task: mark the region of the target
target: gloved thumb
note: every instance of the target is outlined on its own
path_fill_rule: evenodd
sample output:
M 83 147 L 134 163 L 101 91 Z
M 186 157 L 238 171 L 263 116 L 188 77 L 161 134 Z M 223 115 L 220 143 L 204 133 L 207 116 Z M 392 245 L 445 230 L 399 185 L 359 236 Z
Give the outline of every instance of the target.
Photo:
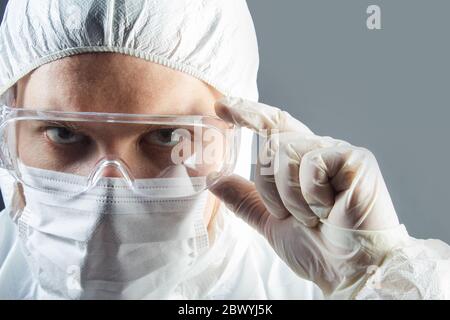
M 210 187 L 210 191 L 217 197 L 224 202 L 227 207 L 248 224 L 264 235 L 264 230 L 270 215 L 263 203 L 253 183 L 237 175 L 232 175 L 222 178 Z

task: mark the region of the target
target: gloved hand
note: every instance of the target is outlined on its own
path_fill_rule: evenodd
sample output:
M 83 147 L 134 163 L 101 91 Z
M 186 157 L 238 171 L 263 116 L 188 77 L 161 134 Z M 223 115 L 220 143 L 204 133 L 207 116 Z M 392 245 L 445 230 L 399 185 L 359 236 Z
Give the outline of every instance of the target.
M 242 219 L 255 228 L 265 237 L 278 255 L 301 277 L 312 281 L 320 287 L 326 296 L 336 298 L 352 298 L 365 285 L 369 276 L 383 260 L 386 254 L 408 238 L 406 231 L 399 222 L 376 160 L 371 152 L 336 139 L 314 135 L 308 128 L 285 112 L 270 106 L 237 98 L 225 98 L 216 103 L 216 114 L 224 120 L 253 130 L 257 133 L 266 137 L 265 152 L 271 161 L 265 165 L 258 161 L 254 184 L 236 175 L 222 178 L 210 190 Z

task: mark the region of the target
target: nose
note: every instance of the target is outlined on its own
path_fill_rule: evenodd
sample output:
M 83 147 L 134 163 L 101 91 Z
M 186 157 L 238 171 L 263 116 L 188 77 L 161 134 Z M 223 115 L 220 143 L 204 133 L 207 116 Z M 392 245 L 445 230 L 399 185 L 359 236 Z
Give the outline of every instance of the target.
M 132 140 L 127 137 L 114 136 L 115 140 L 113 141 L 105 141 L 105 139 L 98 143 L 97 151 L 95 155 L 94 166 L 91 163 L 91 168 L 95 167 L 95 171 L 102 170 L 101 174 L 103 177 L 122 178 L 127 176 L 127 174 L 135 179 L 142 178 L 148 178 L 154 176 L 158 169 L 154 160 L 155 155 L 148 155 L 148 151 L 136 144 L 135 140 Z
M 104 167 L 101 173 L 102 178 L 103 177 L 116 178 L 122 178 L 123 176 L 123 174 L 121 170 L 114 166 L 107 166 L 105 167 Z

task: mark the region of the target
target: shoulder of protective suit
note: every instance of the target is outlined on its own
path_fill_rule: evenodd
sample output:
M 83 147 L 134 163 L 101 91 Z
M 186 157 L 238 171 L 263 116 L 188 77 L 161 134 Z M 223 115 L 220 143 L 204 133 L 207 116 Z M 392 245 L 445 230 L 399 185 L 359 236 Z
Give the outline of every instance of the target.
M 310 281 L 301 278 L 290 269 L 277 255 L 264 237 L 232 213 L 228 212 L 230 222 L 233 226 L 234 235 L 240 244 L 240 250 L 235 250 L 233 274 L 239 273 L 242 276 L 240 280 L 236 285 L 241 286 L 243 276 L 247 277 L 244 282 L 252 283 L 253 291 L 248 297 L 260 299 L 322 299 L 323 295 L 319 288 Z M 231 292 L 235 289 L 230 288 Z
M 30 271 L 22 253 L 20 247 L 20 243 L 15 226 L 10 218 L 7 210 L 3 210 L 0 214 L 0 284 L 0 299 L 31 299 L 33 295 L 34 284 L 32 280 Z
M 0 212 L 0 269 L 16 239 L 16 231 L 12 222 L 7 213 L 5 209 Z

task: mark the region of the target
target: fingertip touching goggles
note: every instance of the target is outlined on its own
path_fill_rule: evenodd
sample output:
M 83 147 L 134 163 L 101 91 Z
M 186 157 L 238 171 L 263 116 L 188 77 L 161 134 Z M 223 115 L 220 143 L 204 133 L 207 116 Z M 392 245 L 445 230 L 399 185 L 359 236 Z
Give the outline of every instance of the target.
M 39 189 L 56 188 L 59 181 L 48 181 L 44 184 L 34 177 L 58 173 L 58 179 L 66 177 L 75 182 L 65 192 L 74 196 L 87 192 L 99 183 L 108 183 L 108 179 L 122 179 L 125 187 L 130 188 L 140 195 L 152 198 L 174 197 L 174 193 L 166 194 L 161 188 L 157 191 L 148 188 L 149 179 L 166 182 L 171 186 L 177 188 L 176 197 L 192 196 L 205 190 L 222 177 L 231 173 L 234 168 L 240 141 L 240 132 L 239 128 L 216 117 L 191 115 L 153 115 L 83 112 L 41 111 L 0 106 L 0 166 L 8 170 L 16 180 L 28 187 Z M 147 187 L 142 189 L 143 181 Z

